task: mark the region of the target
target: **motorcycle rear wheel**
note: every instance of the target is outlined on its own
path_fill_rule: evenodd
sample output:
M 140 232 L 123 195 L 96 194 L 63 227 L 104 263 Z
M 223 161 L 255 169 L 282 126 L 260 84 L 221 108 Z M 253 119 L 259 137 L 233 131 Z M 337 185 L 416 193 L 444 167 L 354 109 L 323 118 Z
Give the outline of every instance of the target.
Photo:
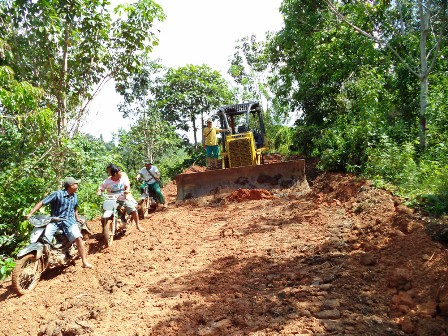
M 117 226 L 117 218 L 118 217 L 114 216 L 112 218 L 106 219 L 103 230 L 106 246 L 109 247 L 112 245 Z
M 42 271 L 42 263 L 41 259 L 36 259 L 36 256 L 33 254 L 27 254 L 22 258 L 18 260 L 15 267 L 12 272 L 12 286 L 14 290 L 17 294 L 22 295 L 26 294 L 33 290 L 37 285 L 40 279 Z

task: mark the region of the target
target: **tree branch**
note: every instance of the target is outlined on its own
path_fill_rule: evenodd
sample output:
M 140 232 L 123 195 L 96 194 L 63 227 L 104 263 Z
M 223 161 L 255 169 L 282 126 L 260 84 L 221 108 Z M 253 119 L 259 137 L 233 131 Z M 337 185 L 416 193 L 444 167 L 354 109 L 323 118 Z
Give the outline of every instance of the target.
M 421 78 L 422 74 L 416 71 L 400 56 L 398 52 L 385 41 L 382 39 L 376 37 L 360 28 L 346 19 L 346 17 L 338 11 L 336 7 L 331 3 L 331 0 L 324 0 L 330 8 L 333 13 L 344 22 L 362 35 L 378 43 L 379 44 L 384 46 L 390 50 L 416 77 Z

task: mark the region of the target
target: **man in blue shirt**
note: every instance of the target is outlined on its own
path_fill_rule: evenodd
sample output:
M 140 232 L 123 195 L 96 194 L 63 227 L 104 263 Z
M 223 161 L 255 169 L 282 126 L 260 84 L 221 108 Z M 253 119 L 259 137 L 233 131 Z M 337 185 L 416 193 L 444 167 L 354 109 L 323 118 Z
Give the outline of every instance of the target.
M 47 242 L 51 242 L 56 231 L 59 227 L 63 231 L 71 243 L 75 242 L 84 267 L 89 268 L 93 268 L 92 264 L 87 261 L 86 252 L 82 238 L 82 235 L 76 222 L 80 220 L 78 216 L 78 201 L 76 193 L 79 181 L 72 177 L 68 177 L 63 181 L 64 189 L 53 192 L 35 205 L 31 211 L 24 217 L 28 218 L 31 216 L 43 206 L 50 205 L 51 209 L 51 216 L 63 219 L 59 222 L 51 223 L 46 227 L 44 238 Z

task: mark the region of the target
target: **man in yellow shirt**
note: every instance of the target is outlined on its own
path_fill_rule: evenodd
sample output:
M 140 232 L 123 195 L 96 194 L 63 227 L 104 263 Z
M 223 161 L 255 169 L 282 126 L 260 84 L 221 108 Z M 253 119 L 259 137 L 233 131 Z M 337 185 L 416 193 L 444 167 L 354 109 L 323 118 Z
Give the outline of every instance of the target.
M 217 169 L 218 161 L 219 149 L 217 137 L 217 133 L 227 132 L 227 130 L 223 130 L 218 128 L 214 128 L 212 125 L 212 121 L 208 119 L 207 126 L 203 132 L 203 143 L 206 150 L 206 161 L 208 169 Z M 213 164 L 212 162 L 213 159 Z

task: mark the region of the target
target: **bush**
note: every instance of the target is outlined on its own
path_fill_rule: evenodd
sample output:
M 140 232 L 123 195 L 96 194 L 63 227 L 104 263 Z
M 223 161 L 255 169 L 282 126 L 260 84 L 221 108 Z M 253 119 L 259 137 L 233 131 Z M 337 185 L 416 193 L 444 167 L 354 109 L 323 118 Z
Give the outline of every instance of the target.
M 320 138 L 322 133 L 320 128 L 315 125 L 308 126 L 302 125 L 298 125 L 295 129 L 291 139 L 291 143 L 289 147 L 290 151 L 296 152 L 305 157 L 311 157 L 317 153 L 315 151 L 316 147 L 315 141 Z
M 13 258 L 2 255 L 0 255 L 0 281 L 2 281 L 6 279 L 11 273 L 13 269 L 15 266 L 15 261 Z
M 408 205 L 421 208 L 433 214 L 438 215 L 448 212 L 448 181 L 445 179 L 448 174 L 448 165 L 445 152 L 439 151 L 434 148 L 419 156 L 413 143 L 406 143 L 400 146 L 386 141 L 384 141 L 376 148 L 368 150 L 368 156 L 369 158 L 364 171 L 365 176 L 373 180 L 377 186 L 385 188 L 406 199 Z M 443 155 L 434 155 L 434 153 L 438 153 Z

